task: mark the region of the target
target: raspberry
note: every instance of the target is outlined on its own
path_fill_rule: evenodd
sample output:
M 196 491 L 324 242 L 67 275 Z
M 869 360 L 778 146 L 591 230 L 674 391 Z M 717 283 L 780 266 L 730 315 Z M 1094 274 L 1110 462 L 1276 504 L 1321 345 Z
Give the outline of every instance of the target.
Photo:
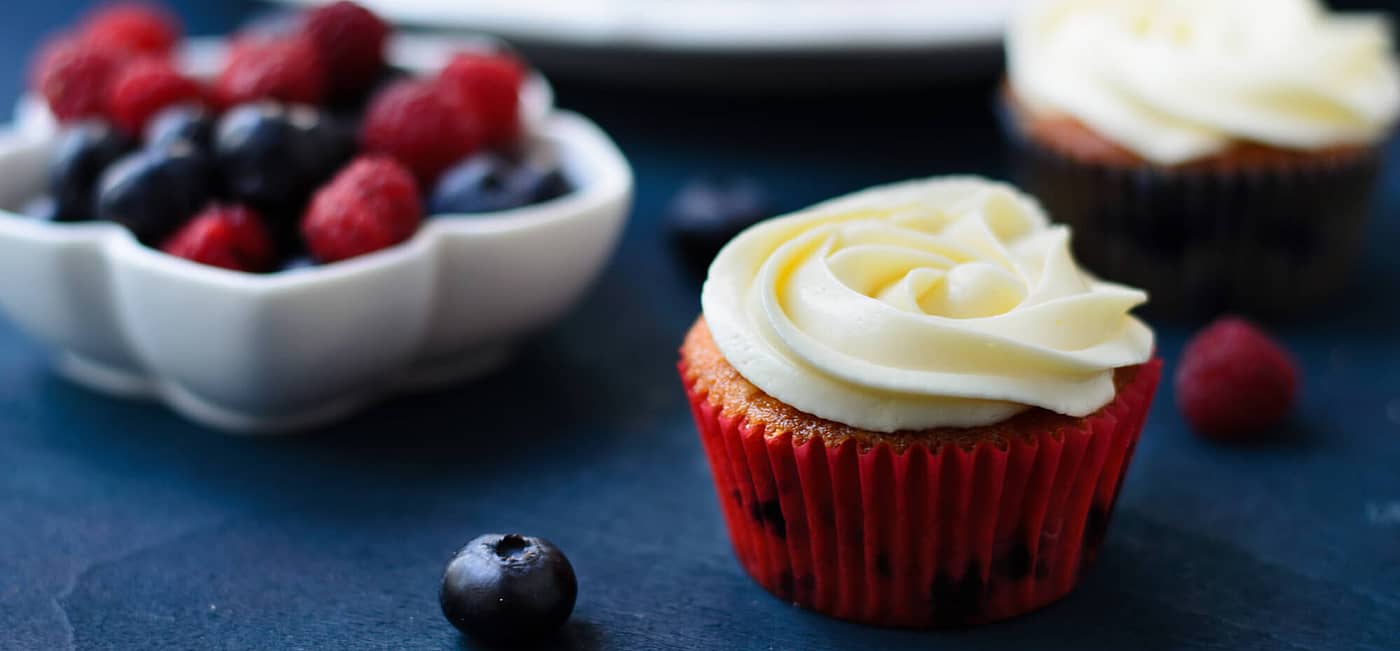
M 129 64 L 117 75 L 108 92 L 107 109 L 112 121 L 129 134 L 138 135 L 149 119 L 163 109 L 177 104 L 202 102 L 204 90 L 198 82 L 183 75 L 166 59 L 144 58 Z
M 140 3 L 122 3 L 104 7 L 95 11 L 84 20 L 81 30 L 83 39 L 91 44 L 122 49 L 134 54 L 164 56 L 170 53 L 180 38 L 180 28 L 177 20 L 166 12 L 156 7 Z
M 317 48 L 326 72 L 331 91 L 337 93 L 355 93 L 373 82 L 384 65 L 384 51 L 389 28 L 378 16 L 354 3 L 343 1 L 321 6 L 307 13 L 302 24 L 303 33 Z
M 1194 429 L 1202 435 L 1220 438 L 1239 438 L 1279 423 L 1287 415 L 1296 394 L 1298 372 L 1294 362 L 1285 350 L 1250 323 L 1237 317 L 1227 317 L 1218 320 L 1195 335 L 1186 345 L 1175 378 L 1175 387 L 1178 406 Z
M 390 85 L 372 99 L 363 120 L 360 142 L 367 151 L 386 154 L 395 158 L 413 172 L 424 188 L 429 188 L 444 169 L 473 153 L 481 146 L 481 135 L 478 124 L 463 108 L 452 93 L 447 92 L 432 82 L 420 80 L 403 80 Z
M 167 253 L 203 264 L 241 271 L 254 272 L 269 271 L 276 263 L 275 246 L 269 233 L 258 214 L 246 207 L 235 205 L 211 205 L 194 217 L 164 242 L 161 248 Z
M 476 113 L 481 124 L 486 144 L 497 149 L 512 146 L 520 137 L 519 95 L 525 76 L 525 67 L 519 60 L 508 54 L 461 53 L 454 56 L 439 75 L 439 81 L 452 91 L 458 93 L 464 103 Z
M 125 51 L 90 44 L 69 36 L 60 36 L 44 46 L 36 57 L 31 76 L 31 86 L 46 99 L 52 113 L 62 122 L 69 122 L 89 117 L 102 116 L 105 112 L 108 90 L 113 79 L 126 63 L 128 56 Z
M 315 193 L 302 219 L 301 230 L 310 252 L 318 261 L 331 262 L 354 257 L 389 247 L 409 239 L 417 229 L 423 215 L 418 191 L 413 178 L 407 170 L 391 158 L 380 156 L 364 156 L 353 161 L 328 183 Z
M 270 98 L 290 102 L 316 105 L 322 100 L 325 89 L 325 75 L 315 48 L 310 41 L 300 37 L 280 38 L 264 38 L 252 37 L 239 40 L 232 44 L 224 68 L 216 80 L 214 90 L 220 105 L 225 108 L 254 100 Z

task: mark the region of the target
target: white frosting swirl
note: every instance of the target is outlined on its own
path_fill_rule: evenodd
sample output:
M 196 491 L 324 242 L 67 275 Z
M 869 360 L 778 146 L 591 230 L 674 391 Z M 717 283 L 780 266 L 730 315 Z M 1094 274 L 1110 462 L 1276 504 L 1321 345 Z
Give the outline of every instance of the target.
M 1014 20 L 1007 41 L 1010 80 L 1017 97 L 1033 110 L 1067 114 L 1149 161 L 1170 166 L 1219 153 L 1236 141 L 1250 141 L 1290 149 L 1311 150 L 1331 146 L 1373 143 L 1385 137 L 1400 112 L 1400 75 L 1393 55 L 1388 23 L 1379 15 L 1330 13 L 1315 0 L 1034 0 Z
M 1147 300 L 1145 292 L 1089 278 L 1071 258 L 1068 228 L 1050 224 L 1034 200 L 1006 185 L 969 176 L 919 180 L 870 189 L 753 226 L 730 242 L 713 262 L 701 296 L 705 317 L 720 352 L 747 380 L 778 400 L 809 413 L 852 426 L 881 432 L 996 423 L 1034 405 L 1077 417 L 1091 413 L 1114 399 L 1113 369 L 1147 361 L 1153 349 L 1153 333 L 1127 311 Z

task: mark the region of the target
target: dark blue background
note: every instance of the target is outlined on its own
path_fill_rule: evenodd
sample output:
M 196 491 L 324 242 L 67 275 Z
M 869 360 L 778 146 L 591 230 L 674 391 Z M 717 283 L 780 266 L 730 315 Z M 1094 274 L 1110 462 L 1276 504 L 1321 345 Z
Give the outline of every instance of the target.
M 552 538 L 572 557 L 582 585 L 576 614 L 557 645 L 564 648 L 957 649 L 1400 648 L 1400 256 L 1400 166 L 1391 168 L 1353 290 L 1308 321 L 1273 325 L 1304 365 L 1306 387 L 1294 420 L 1276 443 L 1237 448 L 1200 441 L 1185 430 L 1168 383 L 1158 397 L 1099 564 L 1070 598 L 1038 614 L 969 631 L 892 632 L 833 621 L 786 606 L 750 583 L 733 560 L 673 364 L 679 339 L 698 311 L 698 284 L 674 262 L 660 229 L 660 207 L 684 178 L 699 172 L 751 174 L 769 185 L 788 208 L 877 183 L 940 172 L 1004 173 L 990 106 L 991 82 L 896 93 L 766 99 L 649 93 L 560 82 L 559 104 L 589 114 L 614 135 L 638 172 L 638 204 L 615 262 L 584 304 L 531 344 L 508 370 L 458 388 L 386 404 L 340 426 L 294 438 L 239 439 L 204 431 L 155 406 L 107 399 L 73 387 L 49 373 L 43 351 L 0 320 L 0 647 L 23 649 L 100 648 L 185 649 L 375 648 L 454 649 L 464 644 L 437 612 L 436 591 L 441 569 L 455 547 L 481 532 L 517 530 Z M 77 15 L 77 2 L 27 0 L 0 8 L 0 102 L 10 103 L 21 89 L 22 65 L 37 38 Z M 195 33 L 224 30 L 252 6 L 188 1 L 182 13 Z M 1157 323 L 1163 357 L 1173 362 L 1192 324 Z

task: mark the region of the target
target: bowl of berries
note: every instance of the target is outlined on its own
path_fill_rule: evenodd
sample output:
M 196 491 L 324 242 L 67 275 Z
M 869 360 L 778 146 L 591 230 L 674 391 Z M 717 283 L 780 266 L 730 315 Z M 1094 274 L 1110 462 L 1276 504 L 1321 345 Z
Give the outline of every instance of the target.
M 43 47 L 31 67 L 31 90 L 0 134 L 0 293 L 0 311 L 52 351 L 60 374 L 105 393 L 158 399 L 197 422 L 228 432 L 278 432 L 327 423 L 393 393 L 469 378 L 500 366 L 520 339 L 546 326 L 578 302 L 608 262 L 630 209 L 633 181 L 627 162 L 606 134 L 583 116 L 554 109 L 548 84 L 514 55 L 490 41 L 436 41 L 394 34 L 377 16 L 349 2 L 337 2 L 219 39 L 182 39 L 171 17 L 150 6 L 120 5 L 99 10 Z

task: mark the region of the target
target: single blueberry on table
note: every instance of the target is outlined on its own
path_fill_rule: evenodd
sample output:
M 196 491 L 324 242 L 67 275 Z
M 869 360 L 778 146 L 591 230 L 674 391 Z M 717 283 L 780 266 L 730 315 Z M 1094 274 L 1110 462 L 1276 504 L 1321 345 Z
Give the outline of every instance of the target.
M 493 152 L 485 152 L 468 157 L 445 172 L 436 185 L 429 201 L 429 214 L 481 213 L 505 210 L 543 202 L 566 194 L 570 187 L 557 166 L 528 160 L 519 162 Z
M 667 207 L 666 216 L 668 230 L 673 241 L 687 261 L 699 269 L 707 268 L 711 260 L 726 243 L 749 226 L 773 214 L 769 195 L 760 184 L 753 180 L 744 178 L 728 179 L 713 179 L 703 178 L 690 181 L 673 196 Z
M 336 172 L 354 153 L 353 139 L 348 132 L 327 120 L 322 113 L 312 107 L 283 105 L 275 102 L 258 102 L 237 106 L 225 114 L 217 125 L 214 140 L 214 154 L 225 189 L 232 198 L 252 206 L 268 219 L 273 230 L 297 219 L 310 195 Z
M 95 196 L 96 185 L 103 172 L 115 161 L 133 149 L 134 143 L 118 130 L 104 122 L 93 120 L 80 123 L 65 130 L 61 136 L 49 170 L 49 189 L 54 201 L 53 216 L 56 221 L 76 221 L 93 219 L 96 215 Z
M 163 149 L 142 150 L 122 158 L 107 169 L 99 182 L 97 214 L 99 218 L 119 223 L 130 229 L 143 242 L 156 245 L 202 208 L 211 198 L 211 166 L 205 155 L 188 143 L 176 143 Z
M 207 151 L 211 145 L 214 126 L 214 118 L 208 110 L 201 106 L 193 104 L 181 104 L 164 109 L 155 115 L 147 124 L 144 134 L 144 143 L 147 148 L 161 148 L 179 141 L 189 142 L 198 148 Z
M 465 635 L 490 642 L 519 642 L 543 638 L 557 631 L 572 613 L 577 595 L 577 580 L 571 564 L 558 548 L 546 540 L 514 534 L 487 534 L 474 539 L 461 549 L 447 566 L 439 595 L 441 608 L 447 619 Z

